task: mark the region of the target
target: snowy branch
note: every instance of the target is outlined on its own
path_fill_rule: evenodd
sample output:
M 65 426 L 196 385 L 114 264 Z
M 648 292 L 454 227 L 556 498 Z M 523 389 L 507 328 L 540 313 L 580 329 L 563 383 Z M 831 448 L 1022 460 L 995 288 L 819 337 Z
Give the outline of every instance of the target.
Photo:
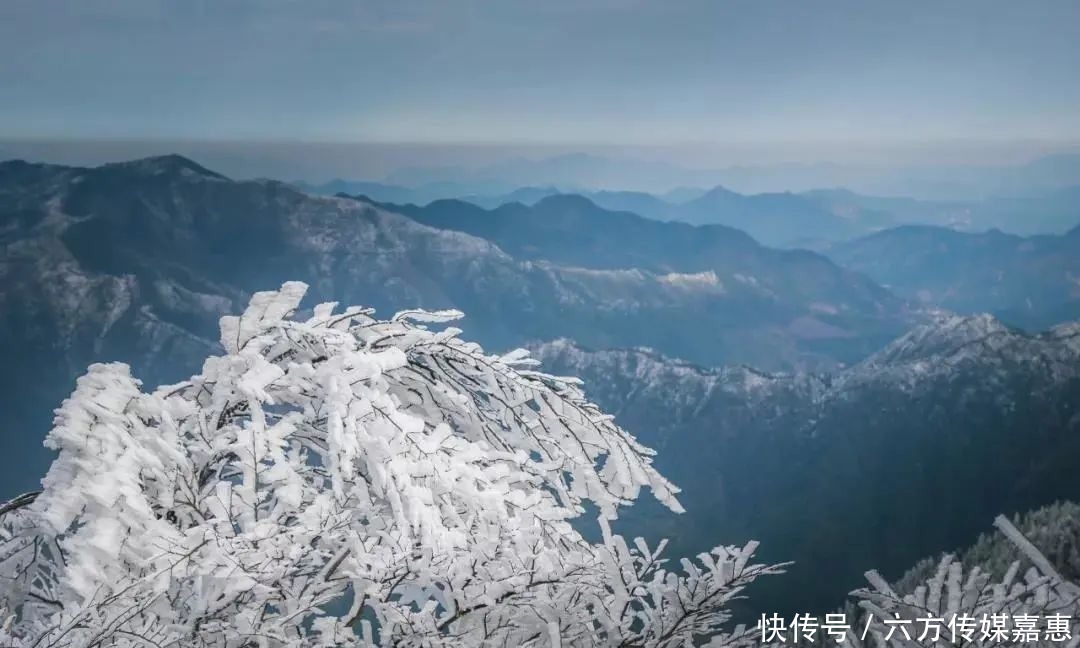
M 319 305 L 305 322 L 291 319 L 307 287 L 289 282 L 278 291 L 257 294 L 244 314 L 221 319 L 222 356 L 207 358 L 201 373 L 184 382 L 145 393 L 124 364 L 93 364 L 61 409 L 46 443 L 59 453 L 38 494 L 22 496 L 0 508 L 0 610 L 5 618 L 0 643 L 13 646 L 602 646 L 677 647 L 726 636 L 727 606 L 751 580 L 781 569 L 750 563 L 756 545 L 717 548 L 673 570 L 640 539 L 631 547 L 607 526 L 645 488 L 672 510 L 681 511 L 675 488 L 652 466 L 651 453 L 585 398 L 577 381 L 541 374 L 523 350 L 494 356 L 459 338 L 457 328 L 428 329 L 461 316 L 457 312 L 404 311 L 385 321 L 358 307 L 335 313 L 333 304 Z M 590 543 L 572 522 L 593 505 L 599 512 L 604 542 Z

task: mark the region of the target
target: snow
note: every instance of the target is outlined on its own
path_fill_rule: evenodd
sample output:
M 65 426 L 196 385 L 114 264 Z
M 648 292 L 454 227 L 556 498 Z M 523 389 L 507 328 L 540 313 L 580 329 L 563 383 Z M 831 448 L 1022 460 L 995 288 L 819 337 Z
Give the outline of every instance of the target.
M 724 286 L 715 272 L 710 270 L 705 272 L 695 273 L 671 273 L 659 276 L 659 281 L 670 286 L 687 290 L 708 290 L 711 292 L 720 293 L 724 293 Z
M 575 373 L 609 377 L 610 385 L 592 385 L 618 393 L 627 390 L 664 395 L 656 397 L 676 409 L 703 407 L 714 388 L 753 401 L 789 389 L 793 396 L 818 405 L 833 399 L 843 399 L 861 387 L 875 385 L 911 392 L 933 388 L 940 376 L 948 376 L 965 367 L 977 367 L 983 381 L 981 388 L 989 388 L 1009 375 L 1005 367 L 1034 366 L 1031 370 L 1057 381 L 1080 379 L 1080 322 L 1065 324 L 1037 336 L 1008 328 L 990 315 L 962 316 L 938 312 L 932 322 L 914 329 L 863 361 L 827 374 L 798 372 L 769 374 L 746 367 L 705 368 L 640 349 L 585 350 L 566 338 L 534 346 L 536 356 L 569 368 Z

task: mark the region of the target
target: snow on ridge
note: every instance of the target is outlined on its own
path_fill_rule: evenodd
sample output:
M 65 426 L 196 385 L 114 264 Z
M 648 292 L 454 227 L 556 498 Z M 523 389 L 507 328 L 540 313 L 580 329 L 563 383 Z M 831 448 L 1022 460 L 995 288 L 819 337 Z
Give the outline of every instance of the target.
M 403 214 L 354 199 L 334 196 L 305 195 L 304 208 L 294 212 L 295 226 L 302 238 L 297 239 L 310 249 L 321 252 L 330 252 L 345 247 L 355 249 L 362 248 L 376 250 L 382 253 L 390 251 L 401 252 L 410 247 L 404 242 L 411 241 L 424 245 L 427 250 L 436 251 L 448 258 L 467 259 L 486 257 L 507 263 L 517 263 L 512 257 L 491 241 L 460 231 L 439 228 L 420 223 Z M 380 232 L 387 235 L 375 245 Z
M 687 290 L 703 289 L 723 293 L 725 289 L 724 285 L 713 270 L 696 273 L 669 273 L 658 277 L 658 280 L 662 283 L 670 286 Z
M 702 386 L 706 394 L 716 389 L 750 398 L 764 397 L 779 390 L 792 389 L 819 403 L 871 384 L 889 384 L 905 392 L 934 387 L 943 376 L 977 371 L 980 379 L 973 389 L 999 387 L 1015 367 L 1027 367 L 1035 373 L 1047 372 L 1054 382 L 1080 376 L 1080 322 L 1065 323 L 1044 334 L 1032 335 L 1010 328 L 990 315 L 961 316 L 951 314 L 938 316 L 935 322 L 918 327 L 856 365 L 824 374 L 811 372 L 771 373 L 740 365 L 713 367 L 700 367 L 644 349 L 617 349 L 594 351 L 580 348 L 572 340 L 562 339 L 536 352 L 538 357 L 563 364 L 578 373 L 590 369 L 601 375 L 622 376 L 645 388 Z
M 226 177 L 203 167 L 189 158 L 176 154 L 166 154 L 119 162 L 107 163 L 96 168 L 111 169 L 121 169 L 139 174 L 158 176 L 175 174 L 186 179 L 197 178 L 201 180 L 222 181 L 229 181 Z
M 621 377 L 631 379 L 638 388 L 655 389 L 665 385 L 679 385 L 678 391 L 685 394 L 696 393 L 704 399 L 717 388 L 727 393 L 765 396 L 773 388 L 794 383 L 816 382 L 814 375 L 765 372 L 745 365 L 706 367 L 665 355 L 647 347 L 621 348 L 594 350 L 581 347 L 572 339 L 561 338 L 529 346 L 535 357 L 545 364 L 559 364 L 572 373 L 583 374 L 591 369 L 610 378 Z M 585 387 L 587 392 L 592 381 L 586 380 Z
M 692 298 L 696 296 L 721 296 L 725 294 L 725 286 L 715 272 L 658 274 L 639 268 L 592 268 L 559 264 L 548 261 L 534 261 L 530 265 L 548 274 L 563 290 L 565 299 L 572 302 L 589 299 L 596 305 L 611 309 L 634 310 L 668 303 L 672 299 Z
M 645 281 L 647 277 L 646 273 L 637 268 L 621 269 L 601 269 L 555 264 L 542 261 L 535 264 L 551 272 L 557 272 L 565 276 L 637 283 Z
M 1002 383 L 1018 367 L 1030 367 L 1033 372 L 1048 372 L 1056 381 L 1080 375 L 1080 322 L 1056 327 L 1047 333 L 1033 335 L 1009 327 L 989 314 L 967 315 L 940 315 L 934 322 L 916 328 L 849 370 L 838 375 L 838 387 L 845 388 L 861 383 L 887 381 L 909 391 L 927 383 L 933 377 L 948 376 L 961 371 L 963 367 L 976 368 L 979 373 L 978 388 Z
M 1047 336 L 1062 344 L 1076 355 L 1080 355 L 1080 321 L 1073 321 L 1057 325 L 1048 331 Z

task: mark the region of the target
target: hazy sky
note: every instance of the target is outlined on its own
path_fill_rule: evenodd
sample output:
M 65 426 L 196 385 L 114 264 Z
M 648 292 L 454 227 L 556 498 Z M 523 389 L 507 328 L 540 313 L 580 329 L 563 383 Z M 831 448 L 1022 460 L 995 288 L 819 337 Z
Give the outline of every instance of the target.
M 338 141 L 613 143 L 907 141 L 973 139 L 1080 140 L 1080 6 L 1076 0 L 807 1 L 461 0 L 346 2 L 327 0 L 1 0 L 0 11 L 0 136 L 268 139 Z

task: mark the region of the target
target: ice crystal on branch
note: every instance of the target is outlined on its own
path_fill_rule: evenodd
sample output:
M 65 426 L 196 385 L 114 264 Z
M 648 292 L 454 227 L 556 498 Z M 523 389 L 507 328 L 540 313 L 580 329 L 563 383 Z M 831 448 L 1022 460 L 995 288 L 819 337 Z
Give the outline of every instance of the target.
M 494 356 L 457 337 L 457 328 L 428 329 L 461 316 L 457 312 L 409 311 L 378 321 L 369 310 L 321 304 L 305 322 L 291 319 L 307 287 L 289 282 L 278 291 L 255 294 L 244 315 L 221 320 L 222 356 L 210 357 L 192 380 L 146 393 L 124 364 L 93 364 L 60 410 L 47 443 L 59 453 L 36 500 L 11 507 L 0 519 L 0 644 L 19 646 L 681 646 L 707 638 L 736 643 L 741 637 L 721 634 L 727 604 L 749 581 L 779 568 L 750 564 L 754 547 L 720 547 L 674 569 L 641 540 L 629 543 L 610 532 L 607 521 L 647 489 L 672 510 L 680 510 L 673 486 L 652 467 L 651 454 L 584 397 L 576 381 L 542 374 L 524 351 Z M 571 523 L 592 505 L 600 512 L 603 542 L 589 543 Z

